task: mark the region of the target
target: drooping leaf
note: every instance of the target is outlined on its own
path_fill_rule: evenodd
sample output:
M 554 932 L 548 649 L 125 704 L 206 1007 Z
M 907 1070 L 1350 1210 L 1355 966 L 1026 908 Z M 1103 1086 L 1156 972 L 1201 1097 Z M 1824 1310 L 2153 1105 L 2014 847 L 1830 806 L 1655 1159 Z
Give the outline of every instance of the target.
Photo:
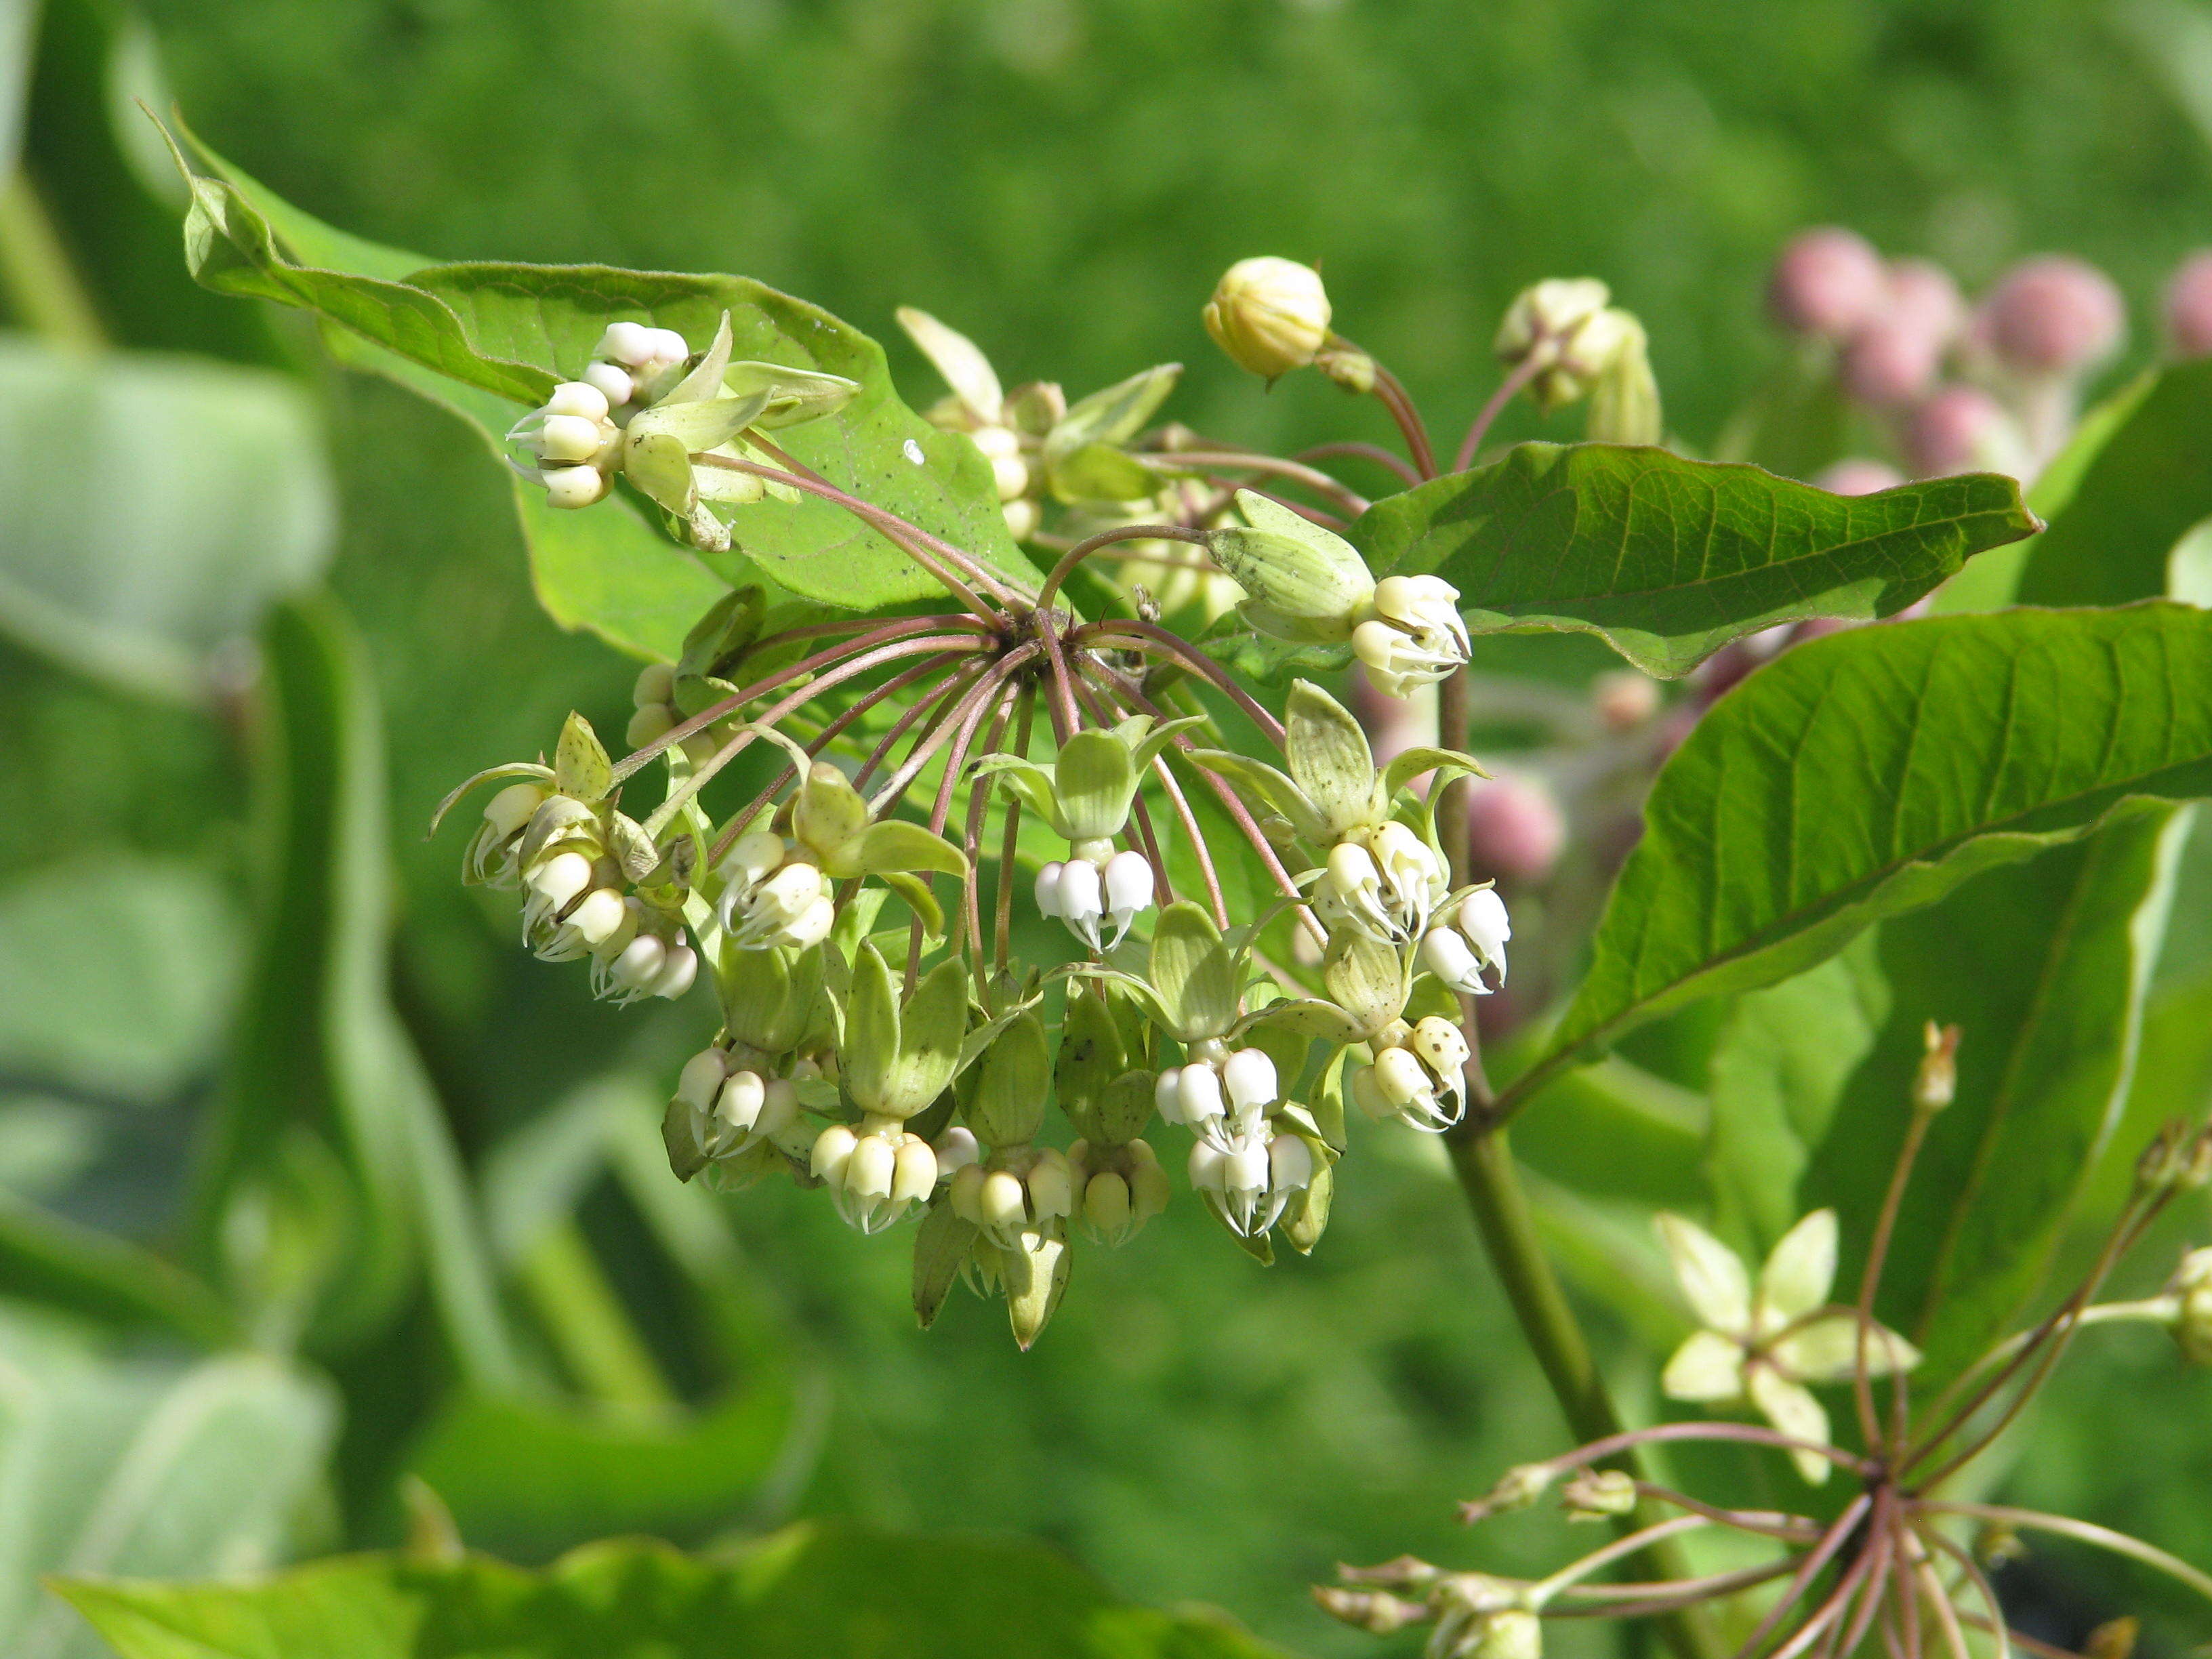
M 1851 630 L 1789 651 L 1715 705 L 1661 773 L 1646 809 L 1644 836 L 1624 869 L 1597 930 L 1590 972 L 1534 1076 L 1540 1077 L 1641 1021 L 1703 996 L 1768 985 L 1820 961 L 1872 921 L 1934 902 L 1976 872 L 2082 836 L 2153 803 L 2187 800 L 2212 791 L 2212 615 L 2162 603 L 2108 611 L 2015 611 Z
M 1121 1602 L 1063 1558 L 1033 1544 L 904 1536 L 833 1522 L 789 1528 L 728 1563 L 689 1558 L 651 1540 L 616 1540 L 587 1547 L 535 1573 L 477 1555 L 447 1565 L 371 1554 L 315 1564 L 258 1584 L 208 1586 L 73 1580 L 63 1590 L 126 1659 L 456 1659 L 496 1651 L 504 1659 L 602 1659 L 649 1653 L 668 1659 L 1261 1659 L 1275 1652 L 1224 1624 L 1196 1615 L 1171 1616 Z
M 1922 1376 L 1938 1383 L 1999 1334 L 2033 1292 L 2108 1147 L 2127 1097 L 2142 1023 L 2142 995 L 2162 939 L 2173 862 L 2187 811 L 2142 812 L 2080 842 L 1977 877 L 1934 907 L 1882 924 L 1878 950 L 1891 1007 L 1865 1063 L 1852 1075 L 1802 1181 L 1802 1208 L 1834 1205 L 1844 1218 L 1846 1273 L 1855 1275 L 1903 1135 L 1925 1020 L 1960 1025 L 1956 1100 L 1936 1118 L 1899 1213 L 1878 1312 L 1928 1354 Z
M 1377 574 L 1434 573 L 1456 586 L 1472 632 L 1566 630 L 1596 634 L 1646 672 L 1680 676 L 1731 640 L 1789 621 L 1820 617 L 1869 620 L 1900 611 L 1953 574 L 1974 553 L 2026 537 L 2036 528 L 2012 480 L 1981 474 L 1927 481 L 1865 496 L 1843 497 L 1748 466 L 1691 461 L 1658 449 L 1525 443 L 1488 466 L 1438 479 L 1377 503 L 1348 532 Z
M 334 1403 L 325 1385 L 283 1363 L 258 1355 L 234 1354 L 187 1365 L 153 1359 L 111 1359 L 71 1328 L 3 1306 L 0 1312 L 0 1649 L 15 1659 L 98 1659 L 107 1651 L 73 1612 L 40 1586 L 44 1572 L 193 1576 L 274 1565 L 286 1557 L 293 1513 L 316 1482 L 336 1428 Z
M 229 207 L 262 218 L 266 237 L 225 240 L 254 275 L 251 282 L 201 254 L 194 266 L 204 282 L 309 307 L 405 365 L 509 400 L 496 410 L 448 391 L 441 398 L 475 419 L 495 445 L 523 404 L 538 400 L 554 381 L 580 374 L 608 323 L 628 319 L 674 330 L 702 349 L 728 313 L 736 357 L 838 376 L 860 384 L 860 392 L 832 414 L 780 431 L 783 447 L 834 484 L 954 543 L 1017 583 L 1034 585 L 1030 569 L 1007 533 L 987 461 L 964 437 L 933 428 L 897 400 L 878 344 L 824 312 L 744 277 L 624 271 L 605 267 L 472 264 L 435 265 L 328 232 L 211 154 Z M 846 608 L 866 609 L 938 595 L 942 591 L 881 534 L 828 502 L 809 496 L 796 503 L 770 501 L 729 508 L 738 546 L 750 560 L 795 592 Z M 303 259 L 328 261 L 352 286 L 309 285 L 270 264 L 288 246 Z M 470 362 L 451 358 L 443 330 L 417 319 L 451 317 Z M 372 281 L 381 307 L 337 302 Z M 714 596 L 711 592 L 674 627 L 677 640 Z M 400 372 L 394 378 L 423 391 L 422 374 Z M 599 516 L 605 503 L 565 518 Z M 387 289 L 419 298 L 401 303 Z
M 330 558 L 336 533 L 335 502 L 312 403 L 288 378 L 262 370 L 143 353 L 84 356 L 23 341 L 0 341 L 0 627 L 35 649 L 134 691 L 189 701 L 207 696 L 210 653 L 225 641 L 250 635 L 271 598 L 313 584 Z

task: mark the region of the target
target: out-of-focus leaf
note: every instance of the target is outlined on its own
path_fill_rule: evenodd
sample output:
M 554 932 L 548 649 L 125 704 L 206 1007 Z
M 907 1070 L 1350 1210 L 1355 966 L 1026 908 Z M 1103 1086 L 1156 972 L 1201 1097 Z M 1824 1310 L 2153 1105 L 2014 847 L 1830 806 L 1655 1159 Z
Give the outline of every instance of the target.
M 311 584 L 329 560 L 336 527 L 333 498 L 313 404 L 295 383 L 264 370 L 147 355 L 66 353 L 17 339 L 0 343 L 0 628 L 67 664 L 138 692 L 189 700 L 205 694 L 210 652 L 252 629 L 270 598 Z
M 121 1327 L 161 1331 L 210 1348 L 239 1341 L 240 1332 L 230 1309 L 203 1282 L 161 1257 L 112 1234 L 84 1227 L 11 1197 L 0 1197 L 0 1282 L 16 1298 L 48 1304 L 94 1320 Z
M 1833 349 L 1826 342 L 1809 342 L 1776 368 L 1732 419 L 1715 445 L 1713 459 L 1723 462 L 1750 462 L 1783 477 L 1808 479 L 1845 454 L 1851 428 L 1851 409 L 1837 381 Z
M 283 1559 L 294 1511 L 318 1478 L 335 1430 L 335 1410 L 325 1386 L 264 1356 L 234 1355 L 190 1365 L 107 1359 L 67 1328 L 0 1304 L 0 1649 L 15 1659 L 99 1659 L 106 1650 L 67 1607 L 39 1587 L 40 1573 L 137 1574 L 185 1577 L 254 1571 Z
M 1934 902 L 1976 872 L 2079 837 L 2156 801 L 2181 802 L 2212 791 L 2212 615 L 2168 604 L 2106 611 L 2022 611 L 1939 618 L 1843 633 L 1793 649 L 1750 678 L 1711 710 L 1662 771 L 1645 811 L 1645 834 L 1625 867 L 1598 928 L 1590 972 L 1533 1078 L 1541 1078 L 1639 1022 L 1701 997 L 1773 983 L 1829 956 L 1869 922 Z
M 1528 1166 L 1584 1198 L 1624 1198 L 1654 1207 L 1683 1208 L 1701 1203 L 1704 1193 L 1701 1163 L 1705 1139 L 1707 1109 L 1705 1100 L 1613 1055 L 1597 1064 L 1565 1075 L 1545 1090 L 1540 1106 L 1516 1124 L 1515 1154 Z
M 315 1270 L 328 1281 L 283 1287 L 313 1302 L 318 1338 L 343 1344 L 389 1314 L 410 1285 L 419 1256 L 464 1370 L 482 1387 L 506 1385 L 514 1366 L 473 1209 L 441 1109 L 387 997 L 388 892 L 382 751 L 374 698 L 356 641 L 332 601 L 291 601 L 276 609 L 264 638 L 269 684 L 257 763 L 261 902 L 256 946 L 226 1091 L 210 1127 L 194 1227 L 202 1260 L 220 1265 L 243 1204 L 265 1216 L 253 1226 L 330 1225 L 332 1202 L 345 1204 L 331 1259 Z M 303 1146 L 336 1161 L 343 1190 L 301 1185 Z
M 39 8 L 34 0 L 0 0 L 0 181 L 13 179 L 19 160 L 24 110 L 30 76 L 33 44 Z
M 33 872 L 0 890 L 0 1071 L 110 1096 L 150 1101 L 169 1097 L 214 1061 L 237 982 L 240 922 L 224 893 L 203 868 L 117 852 Z
M 1935 906 L 1883 924 L 1879 952 L 1891 1010 L 1865 1064 L 1853 1075 L 1803 1181 L 1804 1208 L 1835 1205 L 1845 1223 L 1845 1262 L 1863 1256 L 1909 1116 L 1908 1097 L 1927 1019 L 1960 1025 L 1957 1099 L 1935 1120 L 1901 1210 L 1886 1272 L 1880 1314 L 1928 1354 L 1924 1375 L 1939 1383 L 1995 1337 L 2038 1285 L 2054 1248 L 2106 1149 L 2127 1097 L 2142 1020 L 2142 996 L 2162 939 L 2172 868 L 2188 812 L 2147 812 L 2027 862 L 1984 872 Z
M 2212 359 L 2172 365 L 2120 394 L 2108 410 L 2094 416 L 2052 471 L 2049 528 L 2032 543 L 2017 596 L 2024 605 L 2113 605 L 2166 592 L 2169 555 L 2190 528 L 2212 514 L 2212 470 L 2203 464 L 2212 443 Z M 2040 504 L 2045 485 L 2039 483 L 2035 497 Z
M 890 1534 L 848 1524 L 805 1524 L 774 1535 L 731 1563 L 695 1559 L 650 1541 L 614 1540 L 584 1547 L 537 1573 L 477 1556 L 445 1565 L 373 1554 L 312 1565 L 261 1584 L 222 1587 L 72 1580 L 63 1591 L 127 1659 L 452 1659 L 495 1651 L 505 1659 L 600 1659 L 649 1654 L 674 1659 L 1255 1659 L 1277 1653 L 1221 1622 L 1158 1613 L 1121 1601 L 1065 1559 L 1034 1544 Z
M 580 374 L 608 323 L 629 319 L 675 330 L 702 349 L 727 313 L 738 358 L 776 362 L 859 381 L 863 390 L 835 413 L 781 431 L 783 447 L 837 486 L 956 544 L 1018 583 L 1033 583 L 1030 569 L 1007 533 L 988 464 L 971 442 L 927 423 L 896 398 L 880 346 L 822 310 L 745 278 L 515 264 L 422 264 L 395 282 L 389 274 L 402 257 L 391 249 L 362 257 L 359 240 L 307 234 L 301 257 L 332 260 L 337 272 L 301 271 L 276 245 L 295 244 L 301 214 L 275 207 L 272 194 L 210 155 L 223 179 L 202 182 L 201 192 L 234 228 L 194 258 L 195 272 L 213 287 L 306 306 L 410 363 L 519 404 L 536 402 L 555 380 Z M 773 501 L 728 508 L 743 552 L 794 592 L 847 608 L 866 609 L 940 595 L 942 590 L 880 533 L 833 505 L 810 496 L 796 503 Z M 511 404 L 492 417 L 455 398 L 496 439 L 520 410 Z
M 1717 1230 L 1753 1260 L 1760 1260 L 1799 1218 L 1798 1182 L 1814 1150 L 1825 1142 L 1844 1090 L 1883 1024 L 1889 1005 L 1870 931 L 1830 959 L 1796 977 L 1741 997 L 1732 1007 L 1711 1063 L 1711 1115 L 1705 1162 Z
M 1814 617 L 1869 619 L 1894 615 L 1954 574 L 1975 553 L 2025 537 L 2037 527 L 2012 480 L 1980 473 L 1925 481 L 1865 496 L 1843 497 L 1750 466 L 1691 461 L 1659 448 L 1526 443 L 1490 465 L 1432 481 L 1376 503 L 1347 532 L 1377 573 L 1435 573 L 1456 586 L 1472 632 L 1575 631 L 1595 634 L 1648 673 L 1680 676 L 1731 640 L 1789 621 Z

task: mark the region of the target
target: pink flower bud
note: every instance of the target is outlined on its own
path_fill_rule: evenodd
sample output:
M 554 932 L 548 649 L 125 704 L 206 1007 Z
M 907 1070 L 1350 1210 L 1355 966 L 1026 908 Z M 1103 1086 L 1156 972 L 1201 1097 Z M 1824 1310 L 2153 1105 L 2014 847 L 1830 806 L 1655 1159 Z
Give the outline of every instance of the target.
M 1559 807 L 1547 787 L 1534 781 L 1504 775 L 1474 786 L 1468 802 L 1468 855 L 1475 869 L 1522 881 L 1540 880 L 1555 865 L 1565 841 L 1566 827 Z
M 1942 477 L 1990 465 L 1991 459 L 2002 447 L 2008 418 L 2001 406 L 1986 393 L 1972 386 L 1956 385 L 1941 388 L 1914 412 L 1905 428 L 1902 440 L 1909 461 L 1918 477 Z
M 1954 277 L 1942 267 L 1928 259 L 1907 258 L 1891 263 L 1887 272 L 1887 300 L 1885 313 L 1948 344 L 1956 340 L 1965 325 L 1967 308 Z
M 2185 259 L 2170 282 L 2165 295 L 2165 318 L 2173 351 L 2180 357 L 2191 358 L 2212 356 L 2212 249 L 2199 250 Z
M 1854 457 L 1837 461 L 1814 477 L 1814 486 L 1837 495 L 1854 496 L 1869 495 L 1897 486 L 1905 482 L 1904 476 L 1887 463 L 1869 458 Z
M 1853 398 L 1878 409 L 1892 409 L 1908 404 L 1924 392 L 1937 374 L 1948 342 L 1944 337 L 1924 327 L 1921 320 L 1904 313 L 1885 313 L 1853 333 L 1844 345 L 1838 368 L 1844 387 Z
M 1983 323 L 1991 350 L 2008 367 L 2028 374 L 2059 374 L 2087 371 L 2109 357 L 2119 347 L 2125 328 L 2124 305 L 2117 288 L 2101 271 L 2081 260 L 2064 255 L 2045 255 L 2024 261 L 2002 278 L 1984 303 Z
M 1826 227 L 1802 232 L 1786 245 L 1773 267 L 1768 290 L 1771 310 L 1780 325 L 1796 332 L 1839 340 L 1871 319 L 1885 301 L 1885 272 L 1879 255 L 1862 236 L 1841 228 Z

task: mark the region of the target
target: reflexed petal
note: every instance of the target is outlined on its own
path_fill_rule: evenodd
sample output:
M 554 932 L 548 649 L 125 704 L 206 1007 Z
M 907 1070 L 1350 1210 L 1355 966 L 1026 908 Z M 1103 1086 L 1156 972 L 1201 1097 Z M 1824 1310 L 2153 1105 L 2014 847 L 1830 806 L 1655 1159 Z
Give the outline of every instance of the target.
M 1747 1333 L 1750 1326 L 1750 1287 L 1747 1270 L 1735 1253 L 1704 1229 L 1672 1212 L 1661 1212 L 1655 1222 L 1681 1290 L 1695 1316 L 1708 1328 L 1733 1335 Z
M 1758 1291 L 1763 1336 L 1821 1307 L 1828 1301 L 1836 1273 L 1838 1231 L 1836 1212 L 1824 1208 L 1805 1216 L 1775 1246 L 1761 1270 Z
M 1778 1375 L 1770 1365 L 1751 1366 L 1747 1381 L 1753 1402 L 1778 1432 L 1794 1438 L 1820 1444 L 1828 1443 L 1830 1432 L 1827 1412 L 1808 1389 Z M 1801 1474 L 1811 1485 L 1825 1483 L 1832 1467 L 1826 1459 L 1808 1451 L 1793 1451 L 1790 1455 Z
M 1662 1377 L 1662 1392 L 1669 1398 L 1680 1401 L 1720 1403 L 1741 1398 L 1744 1389 L 1743 1366 L 1744 1351 L 1736 1340 L 1711 1331 L 1700 1331 L 1692 1334 L 1669 1359 Z
M 1776 1367 L 1801 1382 L 1835 1382 L 1850 1378 L 1856 1368 L 1858 1347 L 1858 1322 L 1855 1312 L 1842 1309 L 1814 1319 L 1773 1344 L 1770 1352 Z M 1893 1332 L 1877 1325 L 1867 1334 L 1866 1355 L 1869 1376 L 1884 1376 L 1899 1369 L 1910 1370 L 1920 1362 L 1921 1355 L 1909 1342 Z

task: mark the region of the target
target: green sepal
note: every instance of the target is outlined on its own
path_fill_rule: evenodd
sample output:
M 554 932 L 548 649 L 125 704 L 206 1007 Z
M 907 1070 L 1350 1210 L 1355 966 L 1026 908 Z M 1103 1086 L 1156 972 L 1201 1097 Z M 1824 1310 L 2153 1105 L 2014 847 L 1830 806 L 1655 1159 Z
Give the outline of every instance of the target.
M 1321 1138 L 1334 1152 L 1340 1154 L 1348 1148 L 1344 1096 L 1348 1068 L 1348 1047 L 1338 1047 L 1324 1055 L 1308 1105 Z
M 839 1053 L 842 1085 L 855 1102 L 871 1111 L 882 1109 L 899 1056 L 902 1018 L 890 970 L 872 942 L 862 942 L 852 966 Z
M 824 951 L 819 945 L 798 951 L 780 948 L 740 951 L 726 948 L 721 955 L 724 971 L 718 975 L 726 1027 L 732 1038 L 767 1054 L 781 1054 L 794 1049 L 807 1034 L 824 981 Z
M 1240 1249 L 1264 1266 L 1272 1267 L 1276 1260 L 1270 1237 L 1265 1232 L 1249 1237 L 1238 1233 L 1224 1220 L 1220 1221 L 1223 1230 Z
M 896 872 L 944 873 L 964 880 L 969 873 L 965 855 L 948 841 L 909 821 L 886 819 L 872 824 L 823 863 L 825 872 L 838 878 Z
M 1431 785 L 1430 798 L 1432 801 L 1442 785 L 1459 776 L 1472 775 L 1486 778 L 1492 775 L 1474 757 L 1459 751 L 1429 746 L 1416 746 L 1400 752 L 1382 768 L 1385 797 L 1395 798 L 1397 791 L 1425 772 L 1437 774 Z
M 1402 1017 L 1412 986 L 1406 962 L 1396 947 L 1347 928 L 1332 937 L 1324 957 L 1322 976 L 1333 1004 L 1348 1018 L 1350 1032 L 1339 1035 L 1338 1041 L 1365 1041 Z
M 446 815 L 469 793 L 483 783 L 502 778 L 533 778 L 552 786 L 556 781 L 553 769 L 536 763 L 507 763 L 480 771 L 457 786 L 442 799 L 434 811 L 429 833 L 434 836 Z
M 565 721 L 556 744 L 554 783 L 558 793 L 591 804 L 604 799 L 613 782 L 611 758 L 588 721 L 579 713 L 572 712 Z
M 623 447 L 623 473 L 635 487 L 670 514 L 687 520 L 698 502 L 689 447 L 674 434 L 646 433 L 627 436 Z
M 1127 1069 L 1127 1059 L 1117 1021 L 1101 986 L 1072 983 L 1061 1021 L 1060 1041 L 1054 1067 L 1054 1087 L 1060 1108 L 1085 1139 L 1104 1140 L 1100 1113 L 1109 1088 Z
M 1062 817 L 1054 788 L 1054 771 L 1025 757 L 1009 754 L 994 754 L 977 762 L 974 773 L 980 777 L 995 777 L 1002 787 L 1027 810 L 1044 819 L 1056 833 L 1070 840 L 1076 838 Z
M 1267 497 L 1249 490 L 1238 490 L 1236 501 L 1248 524 L 1224 526 L 1207 533 L 1209 552 L 1248 596 L 1238 609 L 1254 627 L 1277 637 L 1310 645 L 1346 640 L 1372 599 L 1375 584 L 1364 559 L 1349 543 Z
M 633 883 L 642 883 L 658 869 L 666 859 L 661 849 L 646 832 L 641 823 L 617 810 L 610 813 L 606 836 L 608 848 L 624 874 Z
M 897 1016 L 898 1043 L 896 1056 L 885 1078 L 878 1110 L 905 1119 L 926 1109 L 950 1085 L 959 1068 L 967 1022 L 969 975 L 965 961 L 955 957 L 945 961 L 924 977 Z
M 954 1213 L 945 1192 L 936 1194 L 915 1233 L 913 1279 L 913 1304 L 922 1329 L 930 1328 L 975 1243 L 979 1229 Z
M 1073 733 L 1061 747 L 1054 770 L 1055 792 L 1068 838 L 1078 841 L 1106 838 L 1119 833 L 1125 823 L 1139 780 L 1127 744 L 1114 732 L 1088 729 Z
M 1302 1255 L 1311 1255 L 1328 1224 L 1333 1198 L 1334 1165 L 1338 1153 L 1321 1136 L 1301 1134 L 1297 1137 L 1307 1145 L 1314 1163 L 1314 1171 L 1308 1187 L 1291 1197 L 1278 1224 L 1288 1242 Z
M 1231 1033 L 1237 1036 L 1285 1030 L 1305 1038 L 1339 1043 L 1357 1040 L 1364 1033 L 1357 1019 L 1334 1003 L 1316 999 L 1285 999 L 1269 1004 L 1243 1018 Z
M 840 910 L 827 943 L 835 948 L 835 953 L 842 963 L 852 963 L 860 947 L 872 929 L 887 895 L 883 889 L 863 886 L 854 892 Z
M 676 404 L 704 403 L 717 399 L 721 390 L 720 382 L 734 343 L 730 313 L 726 309 L 721 311 L 712 342 L 696 365 L 655 404 L 656 409 Z
M 1023 1247 L 1000 1252 L 1002 1278 L 1009 1310 L 1010 1324 L 1018 1347 L 1025 1352 L 1034 1344 L 1065 1292 L 1072 1256 L 1065 1238 L 1040 1232 L 1023 1235 Z
M 1237 1019 L 1239 985 L 1234 959 L 1208 915 L 1193 902 L 1182 901 L 1164 908 L 1155 927 L 1149 957 L 1149 982 L 1168 1017 L 1164 1022 L 1179 1041 L 1188 1042 L 1225 1035 Z
M 1137 436 L 1172 391 L 1182 370 L 1179 362 L 1152 367 L 1079 400 L 1054 427 L 1043 441 L 1043 458 L 1049 470 L 1091 444 L 1121 446 Z
M 761 635 L 765 617 L 764 589 L 757 583 L 733 589 L 714 603 L 687 634 L 674 670 L 677 678 L 702 680 L 722 673 L 744 654 Z
M 928 884 L 921 878 L 901 870 L 887 870 L 875 872 L 877 878 L 900 898 L 922 923 L 926 942 L 934 944 L 945 937 L 945 920 L 943 908 Z
M 709 1162 L 698 1150 L 691 1127 L 691 1108 L 682 1099 L 671 1099 L 664 1115 L 661 1134 L 672 1173 L 680 1182 L 689 1182 Z
M 1161 479 L 1152 468 L 1124 450 L 1103 441 L 1088 442 L 1047 467 L 1047 483 L 1055 499 L 1066 505 L 1102 502 L 1116 503 L 1146 499 L 1159 492 Z
M 1370 742 L 1356 720 L 1325 691 L 1308 680 L 1294 682 L 1285 710 L 1285 750 L 1290 775 L 1323 820 L 1328 841 L 1334 842 L 1349 830 L 1380 823 L 1388 814 L 1389 795 L 1379 785 Z
M 680 444 L 687 457 L 693 453 L 712 450 L 726 442 L 756 419 L 767 403 L 764 393 L 744 398 L 726 397 L 697 401 L 665 401 L 633 416 L 627 429 L 624 445 L 626 453 L 640 445 L 670 437 Z
M 762 412 L 750 424 L 759 429 L 776 429 L 835 414 L 863 390 L 860 383 L 840 375 L 762 362 L 741 361 L 730 363 L 720 377 L 725 391 L 739 397 L 760 396 L 764 400 Z
M 817 856 L 824 872 L 840 879 L 867 872 L 856 860 L 860 844 L 871 826 L 868 805 L 841 769 L 828 762 L 810 762 L 793 806 L 792 834 Z
M 1299 676 L 1340 672 L 1350 665 L 1354 655 L 1349 642 L 1297 643 L 1256 632 L 1237 611 L 1223 613 L 1196 641 L 1200 650 L 1244 683 L 1276 688 Z
M 1033 1012 L 1025 1012 L 1011 1022 L 978 1062 L 975 1090 L 964 1103 L 968 1122 L 981 1141 L 996 1150 L 1032 1141 L 1042 1126 L 1045 1103 L 1053 1079 L 1053 1060 L 1042 1023 Z

